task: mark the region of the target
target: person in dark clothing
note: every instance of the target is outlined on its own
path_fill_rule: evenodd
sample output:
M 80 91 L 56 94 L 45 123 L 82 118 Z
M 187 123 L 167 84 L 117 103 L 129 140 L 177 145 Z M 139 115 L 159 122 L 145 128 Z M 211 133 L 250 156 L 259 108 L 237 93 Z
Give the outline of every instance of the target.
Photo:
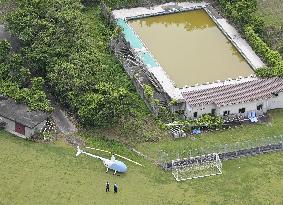
M 118 187 L 116 183 L 114 185 L 114 193 L 117 193 L 118 191 Z
M 110 190 L 110 186 L 108 181 L 107 180 L 106 187 L 106 192 L 109 192 Z

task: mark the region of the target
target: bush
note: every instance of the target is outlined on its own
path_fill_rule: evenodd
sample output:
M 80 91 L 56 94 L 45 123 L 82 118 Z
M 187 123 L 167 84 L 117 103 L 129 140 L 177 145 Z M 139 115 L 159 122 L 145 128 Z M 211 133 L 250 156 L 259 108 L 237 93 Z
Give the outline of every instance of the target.
M 222 117 L 218 116 L 214 116 L 210 114 L 205 114 L 200 117 L 201 118 L 196 119 L 192 119 L 186 120 L 179 122 L 175 122 L 178 124 L 179 124 L 183 125 L 184 129 L 184 130 L 189 131 L 194 127 L 206 127 L 209 129 L 214 129 L 221 128 L 223 125 L 224 121 Z
M 26 0 L 21 2 L 17 8 L 7 17 L 8 27 L 12 34 L 20 39 L 22 47 L 23 58 L 34 76 L 43 78 L 48 84 L 49 88 L 56 100 L 63 104 L 76 114 L 80 121 L 87 125 L 106 125 L 117 121 L 117 119 L 123 115 L 127 116 L 132 108 L 139 104 L 137 99 L 132 92 L 133 86 L 128 78 L 121 65 L 113 56 L 109 49 L 109 42 L 114 32 L 111 28 L 105 25 L 99 9 L 90 9 L 83 7 L 81 0 L 62 0 L 50 1 Z M 36 100 L 43 99 L 42 93 L 35 93 Z M 45 107 L 46 104 L 36 104 L 40 107 Z M 29 104 L 36 105 L 34 101 Z
M 261 77 L 283 76 L 283 68 L 282 57 L 279 52 L 273 50 L 263 41 L 259 35 L 263 33 L 264 22 L 262 18 L 256 14 L 257 8 L 257 4 L 256 0 L 218 0 L 219 3 L 222 9 L 227 16 L 229 18 L 235 23 L 243 29 L 244 34 L 246 38 L 249 42 L 254 50 L 263 58 L 270 68 L 267 67 L 258 69 L 256 70 L 256 74 Z
M 252 27 L 248 26 L 246 26 L 244 30 L 246 36 L 248 40 L 253 48 L 265 61 L 270 67 L 270 68 L 267 67 L 259 69 L 256 70 L 256 74 L 261 77 L 283 76 L 283 62 L 282 57 L 279 52 L 272 50 L 254 31 Z
M 230 18 L 238 25 L 243 26 L 248 24 L 251 25 L 255 25 L 259 28 L 260 23 L 259 18 L 260 17 L 256 17 L 257 4 L 256 0 L 238 0 L 234 1 L 228 0 L 219 0 L 219 3 L 225 14 Z
M 275 66 L 279 65 L 282 60 L 280 53 L 269 48 L 269 46 L 255 33 L 254 29 L 250 26 L 246 26 L 244 29 L 244 31 L 245 35 L 253 48 L 257 53 L 261 55 L 269 66 Z

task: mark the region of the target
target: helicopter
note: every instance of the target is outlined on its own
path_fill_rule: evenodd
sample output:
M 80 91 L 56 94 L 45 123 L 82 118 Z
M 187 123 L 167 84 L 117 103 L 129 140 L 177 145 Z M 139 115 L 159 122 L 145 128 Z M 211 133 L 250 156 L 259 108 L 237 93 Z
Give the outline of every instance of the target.
M 114 171 L 113 175 L 115 175 L 118 171 L 119 173 L 123 173 L 127 172 L 128 169 L 126 165 L 122 161 L 116 160 L 115 156 L 117 156 L 133 163 L 140 166 L 144 166 L 139 163 L 127 158 L 117 154 L 113 154 L 109 151 L 99 149 L 90 147 L 85 147 L 86 149 L 90 149 L 104 152 L 112 154 L 111 159 L 107 159 L 93 154 L 87 152 L 79 148 L 81 147 L 77 146 L 77 151 L 76 156 L 80 156 L 78 155 L 83 154 L 90 156 L 94 158 L 99 159 L 103 162 L 104 166 L 107 168 L 106 173 L 110 170 L 109 169 L 113 170 Z

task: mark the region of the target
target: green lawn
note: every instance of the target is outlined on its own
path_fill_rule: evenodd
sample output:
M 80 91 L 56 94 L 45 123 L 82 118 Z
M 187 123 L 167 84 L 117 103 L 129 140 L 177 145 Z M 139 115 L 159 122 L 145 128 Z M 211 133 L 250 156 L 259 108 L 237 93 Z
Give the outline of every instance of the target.
M 268 139 L 268 137 L 283 135 L 283 110 L 274 110 L 270 112 L 271 122 L 267 123 L 247 125 L 231 129 L 224 131 L 218 131 L 210 133 L 206 133 L 194 137 L 197 138 L 193 141 L 190 137 L 174 140 L 171 138 L 165 138 L 158 143 L 143 143 L 136 146 L 138 150 L 152 158 L 157 159 L 158 153 L 160 150 L 164 150 L 168 153 L 175 158 L 177 154 L 184 155 L 188 156 L 188 153 L 193 152 L 192 154 L 198 154 L 202 149 L 207 150 L 216 150 L 220 147 L 224 147 L 225 144 L 228 144 L 227 148 L 233 148 L 233 146 L 238 146 L 237 142 L 246 142 L 238 144 L 243 147 L 251 145 L 261 144 L 264 139 Z
M 263 16 L 265 22 L 269 24 L 278 24 L 283 25 L 283 4 L 282 0 L 257 0 L 258 4 L 259 11 L 262 16 Z
M 263 19 L 265 23 L 264 33 L 263 35 L 265 42 L 269 44 L 273 49 L 278 50 L 281 54 L 283 57 L 283 4 L 282 0 L 257 0 L 258 6 L 258 13 Z
M 105 169 L 100 162 L 85 156 L 75 157 L 75 150 L 61 143 L 53 145 L 33 143 L 12 136 L 0 130 L 0 148 L 1 152 L 0 159 L 0 205 L 51 204 L 93 204 L 150 205 L 168 204 L 172 205 L 205 204 L 257 204 L 282 204 L 283 170 L 283 153 L 276 153 L 224 162 L 222 175 L 179 183 L 175 182 L 169 172 L 165 172 L 143 160 L 139 160 L 146 166 L 143 168 L 129 164 L 129 173 L 119 176 L 114 176 L 109 173 L 105 173 Z M 112 185 L 116 181 L 120 188 L 120 192 L 116 195 L 104 192 L 104 184 L 108 179 Z M 93 140 L 93 144 L 102 146 L 104 140 Z M 120 154 L 128 153 L 122 149 Z M 107 146 L 107 141 L 103 146 Z

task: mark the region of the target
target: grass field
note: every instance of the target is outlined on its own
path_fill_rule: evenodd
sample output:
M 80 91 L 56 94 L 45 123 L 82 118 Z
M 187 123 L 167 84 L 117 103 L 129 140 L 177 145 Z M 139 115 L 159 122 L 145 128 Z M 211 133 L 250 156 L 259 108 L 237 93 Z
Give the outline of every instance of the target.
M 283 204 L 282 190 L 283 184 L 283 152 L 275 153 L 223 162 L 223 174 L 219 176 L 206 178 L 178 183 L 174 180 L 170 172 L 165 172 L 149 162 L 137 156 L 121 144 L 112 140 L 94 138 L 95 134 L 83 133 L 88 145 L 110 150 L 129 157 L 145 165 L 144 169 L 127 162 L 130 171 L 126 174 L 114 176 L 110 173 L 105 173 L 105 168 L 101 162 L 83 155 L 75 157 L 76 150 L 60 141 L 55 144 L 42 144 L 25 141 L 0 130 L 0 205 L 26 205 L 34 204 L 47 205 L 54 204 L 59 205 L 63 204 L 100 205 L 108 204 L 133 205 L 171 205 L 208 204 L 227 205 L 232 204 L 265 205 L 269 204 L 276 205 Z M 283 134 L 283 110 L 271 112 L 272 123 L 246 126 L 227 131 L 216 132 L 199 136 L 195 141 L 184 139 L 174 141 L 166 136 L 160 137 L 161 141 L 157 143 L 148 143 L 136 144 L 137 149 L 154 158 L 160 148 L 172 153 L 176 150 L 186 150 L 209 146 L 216 146 L 220 144 L 232 143 L 276 135 Z M 112 184 L 116 181 L 120 189 L 119 194 L 108 193 L 104 191 L 106 180 Z M 153 138 L 160 134 L 158 128 L 147 132 L 144 137 Z M 139 134 L 146 131 L 141 128 L 137 131 L 133 127 L 131 131 Z M 99 131 L 97 135 L 101 136 L 108 135 L 106 131 Z M 113 139 L 116 133 L 112 132 Z M 131 133 L 126 128 L 126 133 Z M 124 138 L 119 141 L 129 140 Z M 117 132 L 120 136 L 123 132 Z M 146 124 L 150 126 L 151 121 Z M 132 141 L 138 138 L 133 137 Z
M 174 140 L 170 138 L 163 138 L 163 140 L 158 143 L 144 143 L 137 145 L 137 149 L 142 152 L 146 154 L 152 158 L 156 159 L 158 153 L 161 149 L 165 151 L 175 157 L 177 156 L 177 153 L 182 154 L 182 152 L 188 153 L 195 150 L 196 148 L 199 152 L 200 148 L 207 149 L 212 149 L 222 147 L 226 144 L 230 145 L 230 144 L 234 145 L 238 142 L 242 142 L 253 143 L 259 141 L 259 143 L 264 139 L 269 137 L 283 135 L 283 110 L 274 110 L 269 112 L 271 120 L 269 123 L 255 124 L 247 125 L 231 129 L 224 131 L 218 131 L 210 133 L 206 133 L 196 136 L 194 141 L 190 138 L 186 138 Z
M 278 24 L 282 25 L 283 23 L 283 4 L 282 0 L 257 0 L 260 13 L 261 13 L 264 19 L 264 21 L 270 24 Z
M 263 36 L 265 41 L 274 49 L 278 50 L 281 54 L 283 57 L 283 1 L 281 0 L 257 0 L 258 4 L 258 12 L 259 14 L 263 19 L 265 23 L 264 34 Z
M 39 144 L 23 140 L 1 131 L 0 136 L 0 148 L 1 152 L 0 159 L 0 205 L 51 204 L 93 204 L 150 205 L 168 204 L 172 205 L 205 204 L 273 204 L 282 204 L 283 170 L 283 153 L 276 153 L 224 162 L 223 167 L 223 174 L 219 176 L 188 181 L 181 183 L 175 182 L 171 174 L 162 171 L 147 162 L 140 160 L 146 168 L 129 165 L 129 173 L 119 176 L 114 176 L 109 173 L 105 173 L 105 169 L 100 162 L 85 156 L 75 157 L 75 150 L 62 143 L 58 143 L 54 145 Z M 116 195 L 104 192 L 104 184 L 108 179 L 112 185 L 116 181 L 120 188 L 120 192 Z M 93 140 L 93 144 L 103 144 L 103 140 Z

